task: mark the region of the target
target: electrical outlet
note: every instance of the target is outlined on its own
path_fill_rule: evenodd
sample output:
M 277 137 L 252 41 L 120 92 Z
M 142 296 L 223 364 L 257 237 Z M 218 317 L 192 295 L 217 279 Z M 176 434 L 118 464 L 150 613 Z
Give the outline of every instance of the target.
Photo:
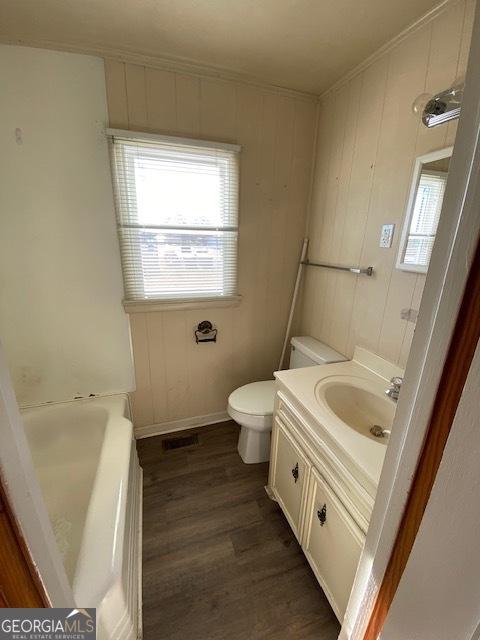
M 379 246 L 382 248 L 390 248 L 392 245 L 393 237 L 395 226 L 394 224 L 386 224 L 382 226 Z

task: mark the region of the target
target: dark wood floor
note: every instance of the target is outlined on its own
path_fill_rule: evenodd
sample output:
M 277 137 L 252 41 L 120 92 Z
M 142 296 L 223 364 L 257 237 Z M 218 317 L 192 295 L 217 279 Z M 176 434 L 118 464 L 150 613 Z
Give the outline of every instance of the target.
M 232 421 L 191 431 L 199 435 L 199 444 L 163 452 L 162 439 L 187 433 L 143 439 L 137 445 L 144 472 L 143 607 L 144 640 L 335 640 L 339 632 L 339 625 L 279 507 L 267 497 L 264 488 L 267 478 L 268 464 L 244 465 L 236 450 L 239 429 Z

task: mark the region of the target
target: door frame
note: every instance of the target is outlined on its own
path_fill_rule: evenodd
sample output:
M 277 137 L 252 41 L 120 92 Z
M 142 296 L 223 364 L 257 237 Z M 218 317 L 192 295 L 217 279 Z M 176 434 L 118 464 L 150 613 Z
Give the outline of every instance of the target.
M 10 608 L 49 607 L 49 602 L 17 523 L 14 517 L 0 478 L 0 608 Z
M 466 86 L 440 222 L 421 303 L 419 315 L 405 374 L 405 380 L 400 397 L 365 544 L 340 634 L 339 640 L 369 640 L 380 633 L 394 590 L 382 614 L 381 624 L 374 627 L 374 635 L 365 635 L 377 601 L 392 554 L 425 442 L 463 298 L 468 278 L 473 265 L 480 234 L 480 78 L 474 62 L 480 60 L 480 12 L 477 6 L 466 78 Z M 409 557 L 405 555 L 403 567 Z
M 388 612 L 401 580 L 415 542 L 439 469 L 460 401 L 480 337 L 480 244 L 479 244 L 466 286 L 455 329 L 443 371 L 425 441 L 394 545 L 364 636 L 364 640 L 376 640 L 384 626 Z

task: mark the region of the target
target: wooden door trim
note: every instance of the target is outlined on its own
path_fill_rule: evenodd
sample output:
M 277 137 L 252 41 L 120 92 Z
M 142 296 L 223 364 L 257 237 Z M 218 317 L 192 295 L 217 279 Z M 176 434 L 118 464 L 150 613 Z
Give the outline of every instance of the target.
M 463 296 L 438 388 L 423 448 L 419 460 L 401 522 L 383 580 L 373 607 L 363 640 L 377 640 L 384 623 L 409 557 L 425 511 L 439 467 L 469 370 L 480 336 L 480 244 L 479 244 L 468 276 Z
M 45 608 L 51 606 L 43 585 L 34 564 L 23 536 L 16 520 L 3 485 L 0 478 L 0 568 L 2 569 L 0 577 L 0 607 L 32 607 Z

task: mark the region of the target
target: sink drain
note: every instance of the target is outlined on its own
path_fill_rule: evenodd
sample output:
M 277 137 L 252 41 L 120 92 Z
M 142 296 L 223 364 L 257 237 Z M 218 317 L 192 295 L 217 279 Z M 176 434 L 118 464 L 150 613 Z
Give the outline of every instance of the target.
M 388 430 L 378 425 L 375 425 L 370 428 L 370 432 L 374 437 L 379 438 L 384 438 L 389 436 L 390 434 L 390 430 Z

